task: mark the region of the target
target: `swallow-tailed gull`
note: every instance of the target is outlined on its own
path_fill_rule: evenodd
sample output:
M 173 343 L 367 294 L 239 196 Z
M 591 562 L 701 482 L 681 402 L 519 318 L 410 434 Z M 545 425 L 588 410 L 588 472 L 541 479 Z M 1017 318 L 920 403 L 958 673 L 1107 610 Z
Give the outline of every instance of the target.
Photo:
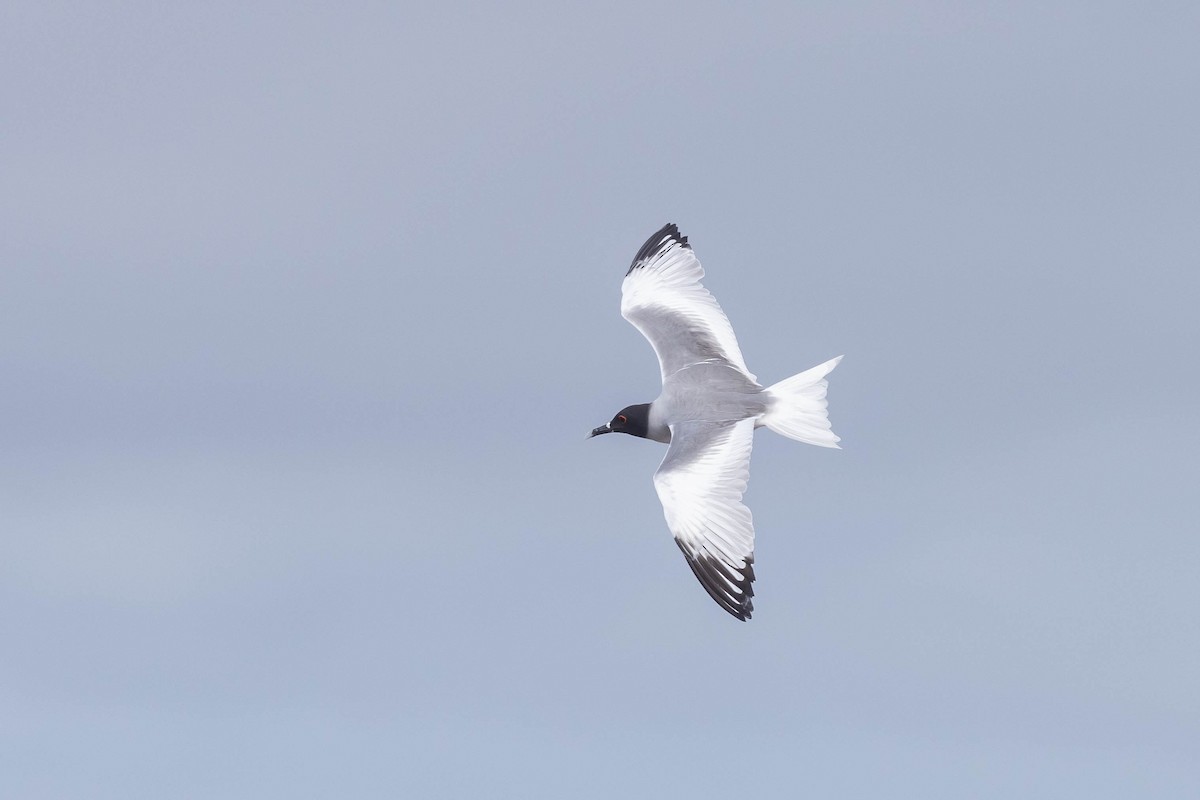
M 659 358 L 663 391 L 653 402 L 627 406 L 590 436 L 619 432 L 670 444 L 653 480 L 671 533 L 696 577 L 721 608 L 743 621 L 752 617 L 754 534 L 751 512 L 741 501 L 746 487 L 754 429 L 763 426 L 792 439 L 823 447 L 838 448 L 827 414 L 826 377 L 841 361 L 841 355 L 764 389 L 748 370 L 730 323 L 713 296 L 700 283 L 705 271 L 675 224 L 668 224 L 648 239 L 635 256 L 622 284 L 621 314 L 647 338 Z

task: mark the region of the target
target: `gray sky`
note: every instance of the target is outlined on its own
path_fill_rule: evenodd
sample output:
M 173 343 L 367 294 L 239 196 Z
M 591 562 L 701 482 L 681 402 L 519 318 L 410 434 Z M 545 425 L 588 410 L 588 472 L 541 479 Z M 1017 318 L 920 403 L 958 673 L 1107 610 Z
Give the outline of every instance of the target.
M 574 797 L 1194 797 L 1200 789 L 1200 560 L 1197 417 L 1200 274 L 1200 14 L 1194 4 L 781 4 L 754 14 L 732 5 L 324 7 L 10 3 L 0 14 L 0 414 L 0 795 L 19 798 Z M 845 449 L 834 453 L 759 432 L 747 498 L 758 526 L 756 619 L 740 625 L 708 600 L 671 542 L 650 480 L 662 447 L 622 436 L 584 442 L 585 431 L 658 391 L 652 350 L 619 315 L 619 280 L 643 238 L 670 220 L 689 235 L 754 371 L 768 383 L 845 352 L 830 385 L 832 419 Z

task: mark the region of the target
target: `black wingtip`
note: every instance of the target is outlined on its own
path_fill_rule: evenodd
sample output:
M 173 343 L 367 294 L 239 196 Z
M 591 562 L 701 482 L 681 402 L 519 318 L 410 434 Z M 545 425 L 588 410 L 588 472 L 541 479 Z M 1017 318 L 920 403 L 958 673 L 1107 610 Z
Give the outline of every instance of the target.
M 741 575 L 724 562 L 705 553 L 693 554 L 678 541 L 676 541 L 693 573 L 710 596 L 725 611 L 741 621 L 747 621 L 751 618 L 753 610 L 753 582 L 755 578 L 752 553 L 746 557 L 744 568 L 740 570 Z M 731 590 L 731 585 L 738 589 L 738 594 Z
M 672 242 L 676 243 L 685 248 L 691 249 L 686 236 L 682 235 L 675 223 L 669 223 L 647 239 L 635 256 L 627 273 L 632 272 L 638 265 L 651 257 Z

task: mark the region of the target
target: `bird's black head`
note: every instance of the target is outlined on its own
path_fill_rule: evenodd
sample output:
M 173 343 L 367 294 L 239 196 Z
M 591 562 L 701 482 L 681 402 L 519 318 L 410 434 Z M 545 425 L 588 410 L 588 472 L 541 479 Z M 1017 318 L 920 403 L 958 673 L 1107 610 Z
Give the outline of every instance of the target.
M 617 413 L 612 420 L 605 425 L 595 428 L 591 433 L 590 437 L 613 432 L 619 432 L 645 438 L 648 432 L 650 403 L 628 406 Z

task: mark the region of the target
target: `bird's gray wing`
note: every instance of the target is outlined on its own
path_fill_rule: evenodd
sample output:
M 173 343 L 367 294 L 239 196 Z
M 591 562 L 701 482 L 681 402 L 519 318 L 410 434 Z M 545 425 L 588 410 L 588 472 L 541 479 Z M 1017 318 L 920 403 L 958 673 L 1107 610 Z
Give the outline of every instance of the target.
M 752 381 L 757 381 L 746 366 L 731 325 L 715 299 L 700 283 L 704 272 L 687 241 L 674 224 L 668 224 L 647 240 L 635 257 L 622 284 L 622 315 L 649 340 L 659 359 L 663 379 L 692 364 L 707 362 L 723 362 L 742 372 Z
M 668 526 L 693 572 L 710 595 L 724 609 L 742 621 L 751 617 L 752 599 L 754 533 L 751 512 L 741 501 L 747 484 L 755 418 L 733 422 L 682 422 L 671 425 L 671 443 L 654 479 Z

